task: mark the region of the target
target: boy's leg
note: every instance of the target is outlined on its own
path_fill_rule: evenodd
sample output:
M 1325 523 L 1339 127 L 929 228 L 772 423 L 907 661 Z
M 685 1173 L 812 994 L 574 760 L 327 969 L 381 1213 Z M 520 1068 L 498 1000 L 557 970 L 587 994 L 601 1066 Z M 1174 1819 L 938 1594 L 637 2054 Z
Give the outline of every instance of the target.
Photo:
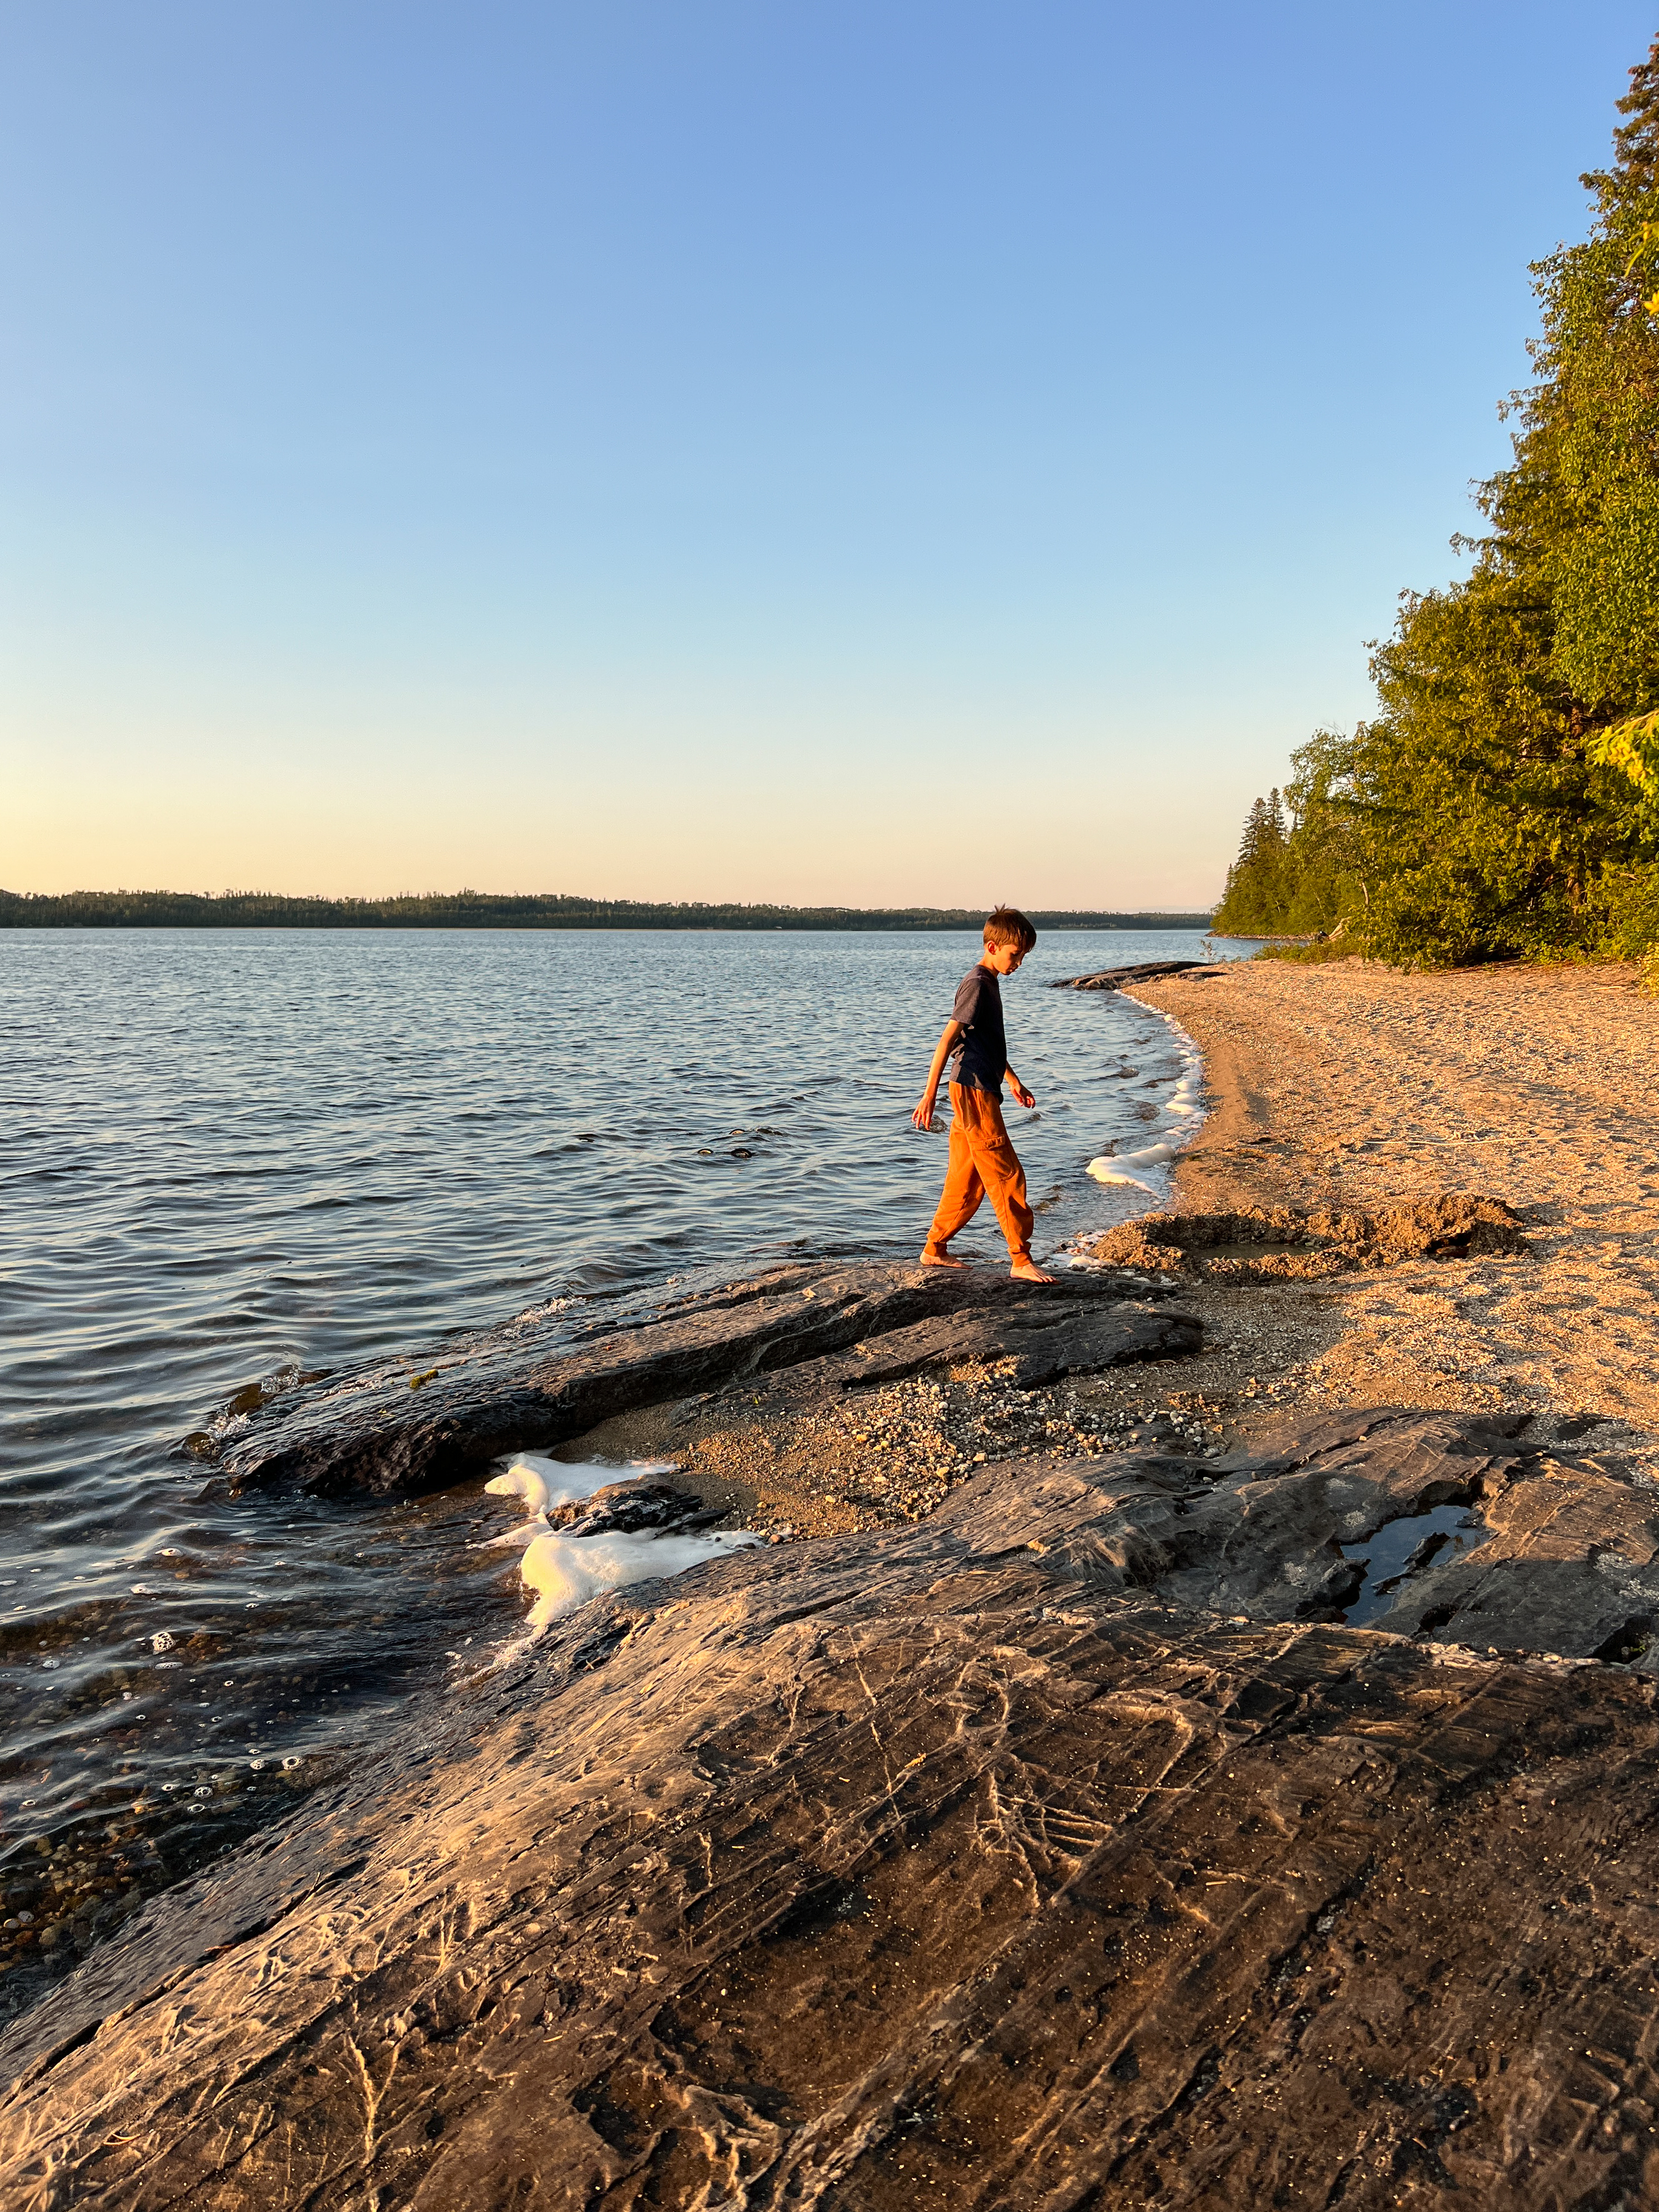
M 1029 1204 L 1024 1173 L 1006 1128 L 1000 1100 L 985 1092 L 976 1092 L 966 1133 L 977 1176 L 991 1200 L 1009 1247 L 1012 1265 L 1017 1270 L 1031 1266 L 1030 1246 L 1035 1216 Z
M 963 1087 L 954 1084 L 950 1086 L 952 1115 L 949 1135 L 949 1155 L 944 1190 L 924 1247 L 923 1258 L 935 1262 L 951 1240 L 975 1215 L 985 1194 L 985 1186 L 975 1167 L 963 1103 Z

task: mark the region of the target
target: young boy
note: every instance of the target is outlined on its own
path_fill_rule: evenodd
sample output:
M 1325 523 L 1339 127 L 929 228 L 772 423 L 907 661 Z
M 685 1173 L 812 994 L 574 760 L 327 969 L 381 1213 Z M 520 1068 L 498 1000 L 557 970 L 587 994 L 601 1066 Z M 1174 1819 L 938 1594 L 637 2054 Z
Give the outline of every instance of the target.
M 1029 1109 L 1036 1103 L 1008 1062 L 1000 988 L 1001 978 L 1016 972 L 1037 937 L 1030 920 L 1012 908 L 999 906 L 983 924 L 984 954 L 957 988 L 952 1015 L 934 1052 L 923 1092 L 911 1118 L 918 1129 L 931 1130 L 941 1071 L 950 1058 L 951 1119 L 948 1167 L 943 1194 L 921 1255 L 923 1265 L 957 1267 L 967 1264 L 948 1253 L 949 1242 L 972 1218 L 988 1190 L 1009 1246 L 1014 1278 L 1042 1284 L 1054 1280 L 1034 1264 L 1029 1247 L 1035 1218 L 1027 1201 L 1025 1177 L 1004 1124 L 1000 1097 L 1005 1075 L 1018 1103 Z

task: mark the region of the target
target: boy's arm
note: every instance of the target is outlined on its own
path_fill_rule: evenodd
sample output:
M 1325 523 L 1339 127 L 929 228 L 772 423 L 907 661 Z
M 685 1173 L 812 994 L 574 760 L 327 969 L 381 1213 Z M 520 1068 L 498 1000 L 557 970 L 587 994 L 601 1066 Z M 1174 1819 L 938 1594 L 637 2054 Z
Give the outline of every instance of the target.
M 921 1097 L 911 1117 L 915 1126 L 924 1131 L 932 1130 L 937 1091 L 945 1064 L 957 1040 L 963 1033 L 963 1026 L 953 1018 L 947 1023 L 934 1051 Z
M 1012 1066 L 1008 1064 L 1005 1069 L 1006 1079 L 1016 1099 L 1024 1108 L 1030 1109 L 1035 1106 L 1035 1096 L 1024 1087 Z

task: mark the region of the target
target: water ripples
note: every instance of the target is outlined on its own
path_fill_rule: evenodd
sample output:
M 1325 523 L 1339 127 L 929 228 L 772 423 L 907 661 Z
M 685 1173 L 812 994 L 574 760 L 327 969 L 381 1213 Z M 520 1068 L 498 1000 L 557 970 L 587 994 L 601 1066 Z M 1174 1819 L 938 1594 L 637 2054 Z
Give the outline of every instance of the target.
M 441 1686 L 520 1626 L 516 1565 L 466 1547 L 495 1525 L 473 1490 L 406 1505 L 222 1495 L 180 1447 L 189 1432 L 240 1420 L 234 1395 L 279 1374 L 439 1352 L 448 1333 L 552 1315 L 578 1333 L 710 1275 L 798 1255 L 914 1253 L 938 1196 L 945 1145 L 908 1125 L 929 1053 L 977 945 L 965 936 L 584 933 L 34 932 L 1 933 L 0 1008 L 10 1045 L 0 1182 L 7 1236 L 0 1279 L 0 1507 L 8 1519 L 0 1585 L 1 2010 L 111 1928 L 143 1897 L 276 1814 L 385 1727 L 413 1692 Z M 1158 1018 L 1115 996 L 1043 991 L 1046 975 L 1198 950 L 1186 933 L 1047 939 L 1006 993 L 1014 1057 L 1040 1108 L 1011 1118 L 1049 1246 L 1149 1201 L 1088 1183 L 1085 1162 L 1139 1140 L 1181 1073 L 1176 1043 Z M 1000 1256 L 988 1208 L 969 1242 Z

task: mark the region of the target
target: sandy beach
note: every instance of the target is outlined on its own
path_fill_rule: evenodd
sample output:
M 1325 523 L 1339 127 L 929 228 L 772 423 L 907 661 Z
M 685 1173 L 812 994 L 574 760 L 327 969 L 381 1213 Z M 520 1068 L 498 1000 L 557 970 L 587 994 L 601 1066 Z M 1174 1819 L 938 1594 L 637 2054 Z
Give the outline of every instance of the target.
M 1633 967 L 1504 968 L 1415 976 L 1352 959 L 1322 966 L 1261 961 L 1140 986 L 1134 994 L 1176 1018 L 1204 1052 L 1208 1118 L 1176 1168 L 1177 1208 L 1188 1213 L 1276 1206 L 1365 1208 L 1467 1192 L 1503 1200 L 1526 1224 L 1527 1255 L 1417 1261 L 1319 1281 L 1182 1285 L 1182 1303 L 1203 1319 L 1206 1346 L 1200 1355 L 1017 1392 L 992 1373 L 912 1378 L 863 1398 L 831 1425 L 803 1417 L 788 1376 L 760 1377 L 739 1393 L 611 1422 L 570 1449 L 570 1456 L 674 1455 L 709 1502 L 735 1508 L 752 1524 L 822 1535 L 913 1519 L 936 1508 L 953 1485 L 1013 1446 L 1056 1457 L 1110 1448 L 1138 1425 L 1160 1419 L 1224 1451 L 1264 1437 L 1286 1413 L 1387 1405 L 1433 1411 L 1524 1413 L 1540 1441 L 1567 1437 L 1628 1475 L 1659 1473 L 1659 1081 L 1654 1066 L 1659 1003 L 1641 994 Z
M 1203 980 L 1166 978 L 1139 994 L 1177 1018 L 1204 1050 L 1212 1111 L 1177 1170 L 1180 1206 L 1192 1212 L 1255 1205 L 1378 1206 L 1452 1191 L 1502 1199 L 1525 1218 L 1533 1257 L 1409 1264 L 1323 1283 L 1194 1292 L 1212 1338 L 1231 1338 L 1262 1394 L 1317 1402 L 1516 1410 L 1613 1424 L 1607 1438 L 1644 1455 L 1659 1419 L 1659 1080 L 1654 1067 L 1659 1004 L 1641 994 L 1632 967 L 1518 968 L 1412 975 L 1355 959 L 1322 966 L 1255 961 Z M 1231 1393 L 1249 1386 L 1237 1358 L 1211 1378 Z

